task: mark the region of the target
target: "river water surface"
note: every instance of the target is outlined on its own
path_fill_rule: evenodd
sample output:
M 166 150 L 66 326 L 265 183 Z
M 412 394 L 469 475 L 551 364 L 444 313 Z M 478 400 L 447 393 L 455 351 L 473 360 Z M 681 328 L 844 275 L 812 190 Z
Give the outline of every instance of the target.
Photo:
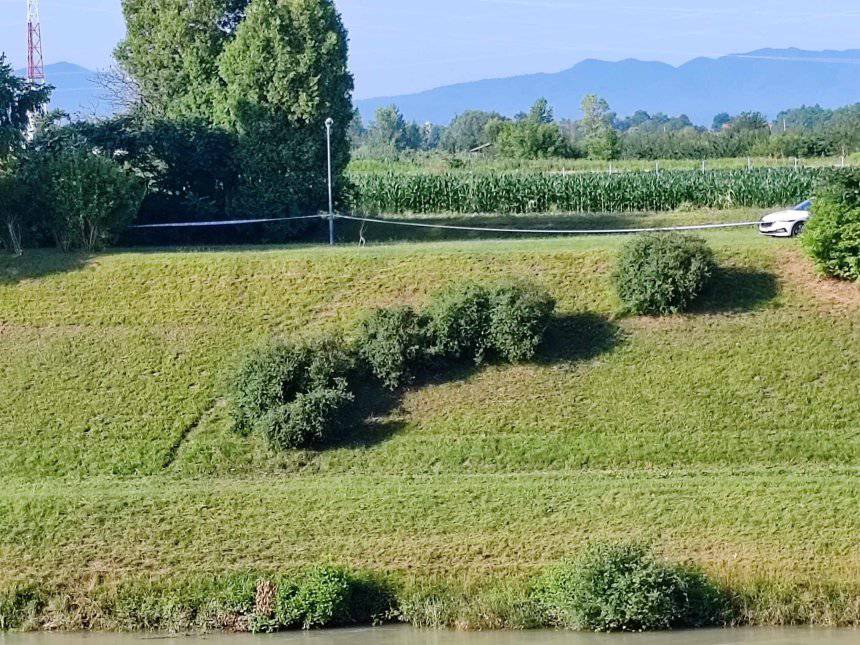
M 152 634 L 74 634 L 58 633 L 0 634 L 0 645 L 275 645 L 286 644 L 319 645 L 736 645 L 860 645 L 860 630 L 780 629 L 703 630 L 692 632 L 657 633 L 633 635 L 602 635 L 565 632 L 495 632 L 471 633 L 436 631 L 420 631 L 405 627 L 386 627 L 375 629 L 350 629 L 319 632 L 290 632 L 266 636 L 213 634 L 202 636 L 171 636 Z

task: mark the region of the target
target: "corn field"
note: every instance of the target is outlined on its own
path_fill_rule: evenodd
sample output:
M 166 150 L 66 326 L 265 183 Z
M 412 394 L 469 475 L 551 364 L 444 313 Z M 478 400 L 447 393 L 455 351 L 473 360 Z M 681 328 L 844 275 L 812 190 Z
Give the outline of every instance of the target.
M 637 172 L 609 174 L 581 173 L 564 175 L 551 173 L 469 173 L 461 172 L 416 174 L 394 173 L 349 173 L 349 205 L 355 212 L 399 214 L 416 213 L 499 213 L 510 214 L 564 212 L 608 212 L 663 211 L 686 207 L 730 208 L 735 207 L 770 207 L 794 204 L 809 198 L 818 182 L 838 169 L 791 169 Z

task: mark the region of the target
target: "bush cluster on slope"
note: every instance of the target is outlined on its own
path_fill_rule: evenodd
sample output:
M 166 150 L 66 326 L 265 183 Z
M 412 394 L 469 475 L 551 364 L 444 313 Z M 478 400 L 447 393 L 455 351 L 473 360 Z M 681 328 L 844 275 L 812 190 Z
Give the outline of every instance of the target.
M 283 449 L 323 447 L 331 440 L 345 410 L 354 399 L 355 379 L 366 373 L 376 378 L 384 387 L 393 390 L 409 383 L 416 372 L 429 361 L 473 360 L 478 365 L 488 358 L 514 362 L 533 358 L 556 304 L 551 296 L 540 288 L 525 284 L 505 283 L 490 287 L 470 283 L 449 289 L 437 295 L 425 314 L 403 306 L 372 311 L 360 324 L 356 341 L 352 347 L 340 340 L 330 339 L 309 343 L 272 341 L 249 352 L 234 377 L 231 394 L 235 429 L 243 434 L 258 430 L 273 446 Z

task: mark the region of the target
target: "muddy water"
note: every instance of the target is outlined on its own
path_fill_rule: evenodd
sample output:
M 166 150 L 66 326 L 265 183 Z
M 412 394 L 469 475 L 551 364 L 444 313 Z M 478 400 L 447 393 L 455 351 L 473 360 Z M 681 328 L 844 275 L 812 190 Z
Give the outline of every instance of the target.
M 0 645 L 278 645 L 282 644 L 321 645 L 736 645 L 860 645 L 860 630 L 782 629 L 758 629 L 712 630 L 634 635 L 601 635 L 560 632 L 526 632 L 462 633 L 431 631 L 418 631 L 405 627 L 387 627 L 376 629 L 351 629 L 304 633 L 287 633 L 263 636 L 239 635 L 171 636 L 148 634 L 0 634 Z

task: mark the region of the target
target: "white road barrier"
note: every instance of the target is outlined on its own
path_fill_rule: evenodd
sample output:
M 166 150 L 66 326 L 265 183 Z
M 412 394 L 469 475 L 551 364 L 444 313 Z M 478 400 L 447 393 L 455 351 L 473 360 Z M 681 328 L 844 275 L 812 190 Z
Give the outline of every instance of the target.
M 759 221 L 714 224 L 660 227 L 609 229 L 532 229 L 471 226 L 410 222 L 400 220 L 337 215 L 336 219 L 395 226 L 476 232 L 522 234 L 527 235 L 609 235 L 654 232 L 691 231 L 749 227 L 758 225 Z M 279 218 L 253 219 L 221 221 L 166 223 L 129 226 L 132 229 L 151 229 L 229 226 L 313 219 L 328 220 L 328 214 Z

